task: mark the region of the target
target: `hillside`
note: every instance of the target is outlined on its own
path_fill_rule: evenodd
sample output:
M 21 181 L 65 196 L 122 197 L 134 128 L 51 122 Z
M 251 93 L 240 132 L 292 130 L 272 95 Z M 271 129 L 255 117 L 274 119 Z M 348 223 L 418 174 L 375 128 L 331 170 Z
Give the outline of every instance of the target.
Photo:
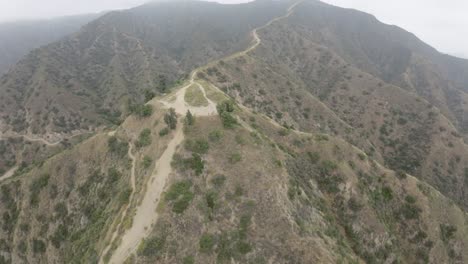
M 463 133 L 445 111 L 421 95 L 390 83 L 376 75 L 364 71 L 349 58 L 341 56 L 334 48 L 315 41 L 317 35 L 313 30 L 314 25 L 309 20 L 320 19 L 315 17 L 316 13 L 326 14 L 330 6 L 307 1 L 301 4 L 301 9 L 287 18 L 259 31 L 263 43 L 246 57 L 221 62 L 205 70 L 203 76 L 245 105 L 265 114 L 287 127 L 291 126 L 304 131 L 315 131 L 329 133 L 339 136 L 354 144 L 390 168 L 412 174 L 429 183 L 464 206 L 467 205 L 468 198 L 465 193 L 468 150 L 468 145 L 464 142 Z M 348 10 L 336 8 L 331 11 L 346 13 L 335 17 L 346 17 Z M 446 102 L 442 104 L 448 109 L 451 104 Z M 420 89 L 429 89 L 421 83 Z M 457 90 L 458 94 L 464 94 L 463 90 Z M 425 74 L 429 78 L 429 70 Z M 440 93 L 433 88 L 434 93 Z
M 95 19 L 100 15 L 97 14 L 91 14 L 87 15 L 83 15 L 64 17 L 45 20 L 30 21 L 10 22 L 0 23 L 0 75 L 6 73 L 10 67 L 14 66 L 18 61 L 34 49 L 49 44 L 77 31 L 81 27 L 87 23 Z
M 2 237 L 5 242 L 1 254 L 11 256 L 14 263 L 25 261 L 30 263 L 51 262 L 80 263 L 84 260 L 93 264 L 101 257 L 101 262 L 121 263 L 128 257 L 128 263 L 223 263 L 232 260 L 247 263 L 289 262 L 348 263 L 395 261 L 414 263 L 429 261 L 435 263 L 454 261 L 461 263 L 466 259 L 466 214 L 453 203 L 431 187 L 413 177 L 389 170 L 345 141 L 318 133 L 303 133 L 283 128 L 272 120 L 238 106 L 223 103 L 226 97 L 215 88 L 197 78 L 183 87 L 200 84 L 199 94 L 210 104 L 218 103 L 218 115 L 201 107 L 176 103 L 186 94 L 178 93 L 150 101 L 154 114 L 145 118 L 131 116 L 116 130 L 99 134 L 45 162 L 23 175 L 2 182 L 3 215 L 7 215 Z M 190 122 L 185 115 L 178 114 L 175 129 L 164 133 L 168 111 L 163 105 L 176 107 L 176 114 L 188 109 L 198 114 Z M 134 237 L 140 237 L 135 244 L 127 242 Z
M 333 7 L 319 3 L 311 2 L 308 8 L 301 9 L 291 20 L 291 27 L 302 25 L 294 28 L 309 40 L 319 45 L 325 46 L 356 67 L 381 79 L 387 83 L 398 86 L 418 95 L 440 109 L 445 116 L 465 134 L 468 130 L 468 122 L 466 118 L 468 110 L 468 61 L 442 54 L 420 40 L 410 33 L 398 27 L 382 24 L 374 17 L 361 12 Z
M 383 30 L 387 27 L 374 21 L 361 21 L 363 14 L 307 0 L 295 2 L 261 1 L 233 6 L 198 2 L 157 3 L 109 14 L 93 22 L 70 38 L 33 52 L 5 77 L 0 89 L 13 89 L 21 76 L 27 79 L 23 95 L 10 93 L 0 99 L 13 103 L 3 106 L 4 119 L 1 138 L 7 169 L 26 161 L 13 173 L 0 178 L 2 228 L 0 232 L 0 263 L 369 263 L 468 263 L 468 199 L 466 195 L 468 152 L 462 128 L 448 100 L 435 102 L 416 90 L 427 89 L 437 95 L 436 86 L 415 85 L 411 88 L 398 82 L 393 56 L 422 58 L 441 69 L 450 60 L 453 67 L 438 71 L 446 82 L 437 88 L 465 93 L 455 72 L 463 72 L 464 61 L 440 55 L 401 30 L 394 29 L 412 54 L 392 53 L 376 67 L 365 68 L 371 57 L 347 52 L 357 47 L 332 29 L 318 39 L 318 22 L 339 27 L 342 17 L 365 24 L 374 23 Z M 27 122 L 7 120 L 15 106 L 19 108 L 16 118 L 33 111 L 27 107 L 44 103 L 37 99 L 23 100 L 36 81 L 48 84 L 30 96 L 46 99 L 48 107 L 60 102 L 62 109 L 40 117 L 23 117 Z M 74 83 L 92 94 L 97 105 L 84 109 L 92 100 L 81 96 L 69 97 L 75 86 L 64 88 L 60 84 L 69 77 L 53 78 L 52 69 L 61 76 L 91 66 L 95 84 L 73 77 Z M 92 125 L 56 126 L 53 114 L 65 115 L 72 108 L 73 118 L 95 120 Z M 172 86 L 153 87 L 151 96 L 145 96 L 146 84 L 154 82 L 161 86 L 162 75 L 166 84 L 178 79 Z M 246 11 L 238 29 L 233 29 L 230 24 L 239 10 Z M 409 61 L 403 68 L 415 68 L 429 78 L 431 70 Z M 65 49 L 79 63 L 64 63 Z M 59 100 L 52 91 L 66 95 L 69 101 Z M 108 117 L 112 107 L 122 112 Z M 346 32 L 361 31 L 344 27 Z
M 255 27 L 262 24 L 283 11 L 288 2 L 278 2 L 274 4 L 264 1 L 232 6 L 204 2 L 188 1 L 186 2 L 167 2 L 153 3 L 125 11 L 111 12 L 87 25 L 77 33 L 43 48 L 35 50 L 23 59 L 5 75 L 0 79 L 0 104 L 1 130 L 11 130 L 41 135 L 54 132 L 65 133 L 88 129 L 119 122 L 128 112 L 129 105 L 140 103 L 145 99 L 145 93 L 149 95 L 164 93 L 180 79 L 185 77 L 195 66 L 205 64 L 208 60 L 220 57 L 241 49 L 249 43 L 249 32 Z M 230 25 L 236 20 L 236 28 Z

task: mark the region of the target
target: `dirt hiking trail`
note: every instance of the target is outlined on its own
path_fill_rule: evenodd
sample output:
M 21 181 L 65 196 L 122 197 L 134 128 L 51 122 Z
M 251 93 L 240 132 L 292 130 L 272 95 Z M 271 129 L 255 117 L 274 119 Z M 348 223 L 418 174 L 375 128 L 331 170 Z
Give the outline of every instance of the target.
M 112 254 L 109 263 L 114 264 L 118 264 L 122 263 L 135 253 L 139 245 L 151 232 L 158 218 L 157 208 L 167 181 L 172 171 L 171 163 L 178 146 L 183 142 L 184 138 L 182 119 L 183 118 L 179 117 L 177 127 L 171 140 L 162 155 L 157 161 L 153 172 L 147 183 L 146 190 L 141 203 L 138 206 L 132 222 L 132 227 L 124 232 L 121 242 Z M 175 94 L 169 95 L 162 99 L 157 100 L 167 108 L 173 108 L 179 116 L 185 116 L 188 110 L 195 116 L 209 116 L 217 114 L 216 104 L 207 97 L 204 87 L 199 83 L 194 81 L 199 69 L 192 71 L 188 84 L 179 89 Z M 224 59 L 229 59 L 244 55 L 253 50 L 261 44 L 261 40 L 258 35 L 257 31 L 269 26 L 276 21 L 289 17 L 293 12 L 294 8 L 302 1 L 298 1 L 290 6 L 285 15 L 273 19 L 266 24 L 252 31 L 254 40 L 251 46 L 245 50 L 227 57 Z M 196 83 L 209 104 L 203 107 L 195 107 L 188 104 L 185 100 L 185 94 L 188 88 Z M 112 237 L 112 239 L 108 246 L 101 256 L 100 263 L 103 263 L 103 256 L 107 253 L 113 242 L 118 237 L 118 228 Z M 132 173 L 135 171 L 135 162 L 133 162 Z M 131 160 L 135 161 L 134 156 Z

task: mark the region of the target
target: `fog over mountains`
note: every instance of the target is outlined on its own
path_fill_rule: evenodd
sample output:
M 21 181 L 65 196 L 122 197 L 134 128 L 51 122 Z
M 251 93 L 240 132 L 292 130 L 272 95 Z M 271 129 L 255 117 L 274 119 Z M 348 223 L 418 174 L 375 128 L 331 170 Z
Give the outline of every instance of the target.
M 176 1 L 154 2 L 93 17 L 64 18 L 34 25 L 18 23 L 3 32 L 10 43 L 0 56 L 7 57 L 18 49 L 0 80 L 0 263 L 101 263 L 105 264 L 194 263 L 416 263 L 468 263 L 468 60 L 443 54 L 404 28 L 382 23 L 374 16 L 357 10 L 341 8 L 316 0 L 259 0 L 232 5 L 198 1 Z

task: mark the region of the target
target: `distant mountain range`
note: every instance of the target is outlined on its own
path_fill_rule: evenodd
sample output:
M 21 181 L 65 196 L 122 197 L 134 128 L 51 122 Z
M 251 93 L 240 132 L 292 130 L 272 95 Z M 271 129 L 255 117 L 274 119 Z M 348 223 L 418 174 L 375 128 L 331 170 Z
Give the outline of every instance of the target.
M 8 22 L 0 23 L 0 74 L 4 73 L 12 66 L 28 53 L 34 49 L 56 41 L 76 31 L 82 26 L 98 17 L 98 14 L 90 14 L 88 15 L 81 15 L 42 20 L 37 20 L 14 22 Z

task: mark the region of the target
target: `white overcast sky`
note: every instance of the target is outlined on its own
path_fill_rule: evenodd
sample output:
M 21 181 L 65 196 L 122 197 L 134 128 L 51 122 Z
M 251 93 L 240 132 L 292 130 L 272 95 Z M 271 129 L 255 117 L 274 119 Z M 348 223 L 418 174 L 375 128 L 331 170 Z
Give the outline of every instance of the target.
M 423 40 L 443 52 L 468 58 L 468 0 L 323 0 L 325 2 L 339 6 L 353 8 L 373 14 L 381 21 L 390 24 L 394 24 L 414 33 Z M 129 8 L 147 2 L 147 0 L 0 0 L 0 22 L 22 19 L 44 18 L 68 15 L 98 12 L 106 10 Z M 218 0 L 218 2 L 229 3 L 247 2 L 249 0 Z

